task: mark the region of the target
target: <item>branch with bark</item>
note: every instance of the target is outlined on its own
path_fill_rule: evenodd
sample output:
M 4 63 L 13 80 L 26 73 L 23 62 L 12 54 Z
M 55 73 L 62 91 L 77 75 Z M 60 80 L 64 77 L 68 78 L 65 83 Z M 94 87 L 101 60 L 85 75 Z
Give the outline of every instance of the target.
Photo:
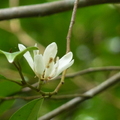
M 25 6 L 15 7 L 10 8 L 0 9 L 0 20 L 5 20 L 17 18 L 21 18 L 34 17 L 39 17 L 51 15 L 57 13 L 64 12 L 69 10 L 73 10 L 72 9 L 74 5 L 74 0 L 61 0 L 63 1 L 58 1 L 47 3 L 40 4 L 34 5 Z M 102 4 L 119 3 L 120 3 L 120 1 L 118 0 L 80 0 L 78 4 L 78 8 L 89 6 Z

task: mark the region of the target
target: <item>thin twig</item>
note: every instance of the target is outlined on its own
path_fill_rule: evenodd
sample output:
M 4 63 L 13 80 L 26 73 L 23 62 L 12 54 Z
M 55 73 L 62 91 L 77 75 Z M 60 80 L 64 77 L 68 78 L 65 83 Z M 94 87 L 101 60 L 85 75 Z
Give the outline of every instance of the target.
M 93 97 L 98 94 L 101 93 L 108 88 L 112 87 L 114 85 L 120 81 L 120 72 L 116 74 L 102 83 L 96 87 L 95 87 L 92 89 L 84 93 L 85 96 L 90 96 L 88 97 L 77 97 L 64 104 L 52 111 L 39 118 L 38 120 L 49 120 L 54 117 L 63 112 L 71 108 L 72 108 L 77 105 L 92 97 Z
M 102 67 L 94 68 L 90 68 L 83 70 L 70 74 L 66 75 L 65 78 L 71 78 L 76 77 L 82 75 L 84 75 L 90 73 L 97 72 L 110 71 L 120 71 L 120 67 L 114 66 L 110 66 L 106 67 Z M 60 76 L 55 79 L 59 79 L 62 77 Z
M 18 99 L 30 100 L 40 98 L 44 96 L 40 95 L 36 95 L 34 96 L 12 96 L 4 97 L 0 97 L 1 100 L 5 100 Z M 63 99 L 69 99 L 77 97 L 83 96 L 85 95 L 79 94 L 68 94 L 70 95 L 66 94 L 68 95 L 60 95 L 52 96 L 48 99 L 58 100 Z
M 79 0 L 75 0 L 72 14 L 70 23 L 67 36 L 67 40 L 66 47 L 67 45 L 66 52 L 67 54 L 70 50 L 70 40 L 73 26 L 73 24 L 75 20 L 76 11 L 78 3 Z M 58 85 L 54 91 L 53 93 L 50 94 L 55 94 L 59 91 L 60 87 L 64 84 L 64 80 L 67 70 L 67 69 L 63 71 L 61 80 L 60 81 Z
M 1 100 L 5 100 L 18 99 L 30 100 L 35 99 L 43 97 L 39 95 L 40 96 L 14 96 L 4 97 L 0 97 Z
M 5 80 L 16 83 L 17 84 L 21 86 L 22 86 L 21 80 L 20 82 L 19 82 L 15 80 L 10 80 L 12 79 L 5 78 Z
M 74 5 L 74 6 L 71 18 L 71 22 L 70 23 L 68 32 L 67 37 L 67 47 L 66 52 L 67 54 L 70 50 L 70 42 L 71 36 L 73 25 L 75 21 L 76 12 L 79 0 L 75 0 Z
M 76 77 L 80 75 L 83 75 L 88 74 L 93 72 L 97 72 L 110 71 L 120 71 L 120 67 L 114 66 L 108 66 L 106 67 L 102 67 L 94 68 L 90 68 L 83 70 L 70 74 L 66 75 L 65 78 L 72 78 Z M 27 87 L 26 87 L 22 89 L 22 92 L 29 92 L 31 89 Z M 32 86 L 36 87 L 38 85 L 38 81 L 36 84 L 35 82 Z M 58 77 L 53 80 L 56 80 L 61 79 L 61 76 L 58 76 Z
M 111 71 L 115 70 L 116 71 L 120 70 L 120 67 L 113 66 L 109 66 L 109 67 L 93 68 L 85 69 L 85 70 L 77 72 L 78 73 L 74 73 L 66 76 L 68 78 L 75 77 L 79 75 L 82 75 L 93 72 L 106 71 Z M 69 95 L 64 95 L 52 96 L 51 99 L 67 99 L 76 97 L 81 96 L 83 95 L 79 94 L 71 94 Z M 18 99 L 16 98 L 26 99 L 27 100 L 37 98 L 41 96 L 31 96 L 26 98 L 21 96 L 16 96 L 18 97 L 14 96 L 9 96 L 11 97 L 0 97 L 0 99 L 7 99 L 5 100 L 12 99 Z M 25 87 L 27 88 L 23 88 L 22 92 L 27 92 L 31 90 L 29 87 Z M 36 85 L 36 84 L 32 86 L 34 87 L 38 86 Z M 62 78 L 60 77 L 58 78 L 56 79 L 58 79 Z M 12 82 L 14 82 L 13 80 Z
M 22 80 L 22 84 L 25 85 L 26 85 L 26 82 L 24 77 L 22 73 L 21 67 L 19 63 L 19 61 L 17 65 L 14 61 L 13 64 L 15 66 L 19 73 Z
M 64 83 L 65 73 L 66 75 L 67 70 L 66 70 L 62 73 L 62 77 L 60 81 L 60 82 L 54 91 L 54 93 L 57 93 L 60 88 Z
M 47 96 L 45 95 L 49 96 L 50 93 L 49 92 L 45 92 L 40 90 L 26 82 L 24 77 L 22 73 L 21 67 L 19 63 L 17 65 L 14 61 L 13 63 L 14 65 L 17 69 L 19 73 L 22 80 L 22 85 L 20 86 L 26 86 L 35 91 L 39 93 L 44 96 Z
M 4 9 L 0 9 L 0 20 L 5 20 L 17 18 L 21 18 L 34 17 L 38 17 L 47 16 L 53 14 L 67 11 L 72 9 L 74 4 L 74 0 L 59 0 L 61 1 L 56 1 L 48 3 L 46 3 L 35 5 L 24 6 L 9 8 Z M 78 5 L 79 8 L 89 6 L 102 4 L 109 3 L 109 4 L 112 3 L 119 3 L 120 1 L 118 0 L 81 0 Z

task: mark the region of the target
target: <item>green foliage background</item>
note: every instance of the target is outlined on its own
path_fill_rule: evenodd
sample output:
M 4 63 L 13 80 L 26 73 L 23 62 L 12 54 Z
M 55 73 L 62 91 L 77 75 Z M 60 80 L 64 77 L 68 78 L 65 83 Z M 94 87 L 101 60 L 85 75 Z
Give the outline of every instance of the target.
M 120 12 L 118 8 L 111 4 L 103 4 L 105 5 L 100 5 L 82 8 L 77 10 L 76 19 L 73 30 L 72 34 L 71 43 L 71 51 L 73 52 L 75 61 L 74 65 L 70 68 L 68 72 L 71 73 L 75 72 L 92 67 L 116 66 L 120 66 Z M 52 42 L 56 42 L 58 46 L 58 56 L 62 57 L 65 53 L 66 49 L 66 37 L 71 16 L 71 11 L 60 13 L 49 16 L 43 17 L 27 18 L 19 19 L 22 29 L 30 36 L 35 40 L 45 47 Z M 96 97 L 86 101 L 80 105 L 55 117 L 55 120 L 62 120 L 63 118 L 66 120 L 120 120 L 120 86 L 118 83 L 117 85 L 108 90 L 101 94 Z M 64 84 L 57 95 L 66 94 L 82 93 L 106 80 L 108 78 L 116 73 L 116 71 L 112 71 L 110 72 L 96 72 L 77 77 L 73 79 L 66 79 Z M 18 51 L 18 43 L 22 43 L 16 35 L 7 30 L 3 29 L 2 25 L 10 23 L 9 19 L 8 21 L 0 21 L 0 49 L 6 51 Z M 20 99 L 10 100 L 6 101 L 0 100 L 0 120 L 8 120 L 9 118 L 15 111 L 28 102 L 28 101 Z M 15 96 L 13 95 L 28 96 L 36 95 L 39 93 L 32 91 L 25 93 L 19 92 L 22 88 L 15 84 L 7 81 L 3 79 L 0 79 L 0 96 L 4 97 L 7 96 Z M 8 63 L 6 59 L 3 55 L 0 55 L 0 73 L 8 78 L 20 79 L 19 75 L 13 65 Z M 42 115 L 56 108 L 69 100 L 70 99 L 56 100 L 49 99 L 44 101 L 40 115 Z M 20 61 L 24 74 L 31 84 L 37 81 L 34 74 L 24 59 Z M 22 0 L 18 2 L 20 6 L 24 5 L 28 5 L 37 4 L 48 2 L 52 2 L 52 0 Z M 43 86 L 44 91 L 53 91 L 59 82 L 60 81 L 51 81 Z M 9 8 L 9 1 L 1 1 L 0 8 Z

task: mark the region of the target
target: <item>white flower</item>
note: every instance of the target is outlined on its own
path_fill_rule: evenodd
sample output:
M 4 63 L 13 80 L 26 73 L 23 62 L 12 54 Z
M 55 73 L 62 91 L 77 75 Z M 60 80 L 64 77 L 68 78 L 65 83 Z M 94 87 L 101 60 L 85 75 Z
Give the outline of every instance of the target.
M 57 46 L 55 42 L 54 42 L 52 43 L 46 47 L 45 51 L 44 51 L 43 55 L 41 54 L 39 54 L 39 50 L 34 50 L 33 53 L 33 58 L 30 53 L 31 52 L 26 52 L 24 55 L 25 58 L 32 69 L 35 73 L 38 78 L 42 80 L 50 80 L 55 78 L 56 77 L 63 71 L 69 67 L 74 63 L 74 60 L 72 60 L 73 55 L 72 52 L 70 52 L 65 55 L 59 60 L 58 56 L 55 61 L 55 57 L 57 53 Z M 18 46 L 20 51 L 24 50 L 25 49 L 27 48 L 24 45 L 20 44 Z

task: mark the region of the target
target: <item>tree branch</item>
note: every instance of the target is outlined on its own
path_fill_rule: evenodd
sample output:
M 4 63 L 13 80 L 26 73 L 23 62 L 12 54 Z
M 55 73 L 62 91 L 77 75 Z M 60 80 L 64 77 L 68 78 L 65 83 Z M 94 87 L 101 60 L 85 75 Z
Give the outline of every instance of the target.
M 63 1 L 58 1 L 47 3 L 36 5 L 23 6 L 10 8 L 2 9 L 0 11 L 0 20 L 5 20 L 17 18 L 35 17 L 40 17 L 49 15 L 62 12 L 67 11 L 72 9 L 74 4 L 74 0 L 61 0 Z M 118 0 L 80 0 L 78 6 L 78 8 L 89 6 L 101 4 L 110 3 L 120 3 L 120 1 Z
M 87 97 L 77 97 L 73 99 L 59 107 L 43 116 L 38 119 L 39 120 L 48 120 L 56 116 L 64 111 L 65 111 L 77 105 L 90 98 L 93 97 L 98 94 L 102 92 L 108 88 L 112 86 L 120 81 L 120 72 L 118 73 L 105 81 L 105 82 L 102 83 L 96 87 L 95 87 L 92 89 L 84 93 L 84 96 L 89 96 Z
M 44 97 L 40 95 L 36 95 L 34 96 L 12 96 L 4 97 L 0 96 L 0 100 L 5 100 L 18 99 L 30 100 Z M 69 94 L 65 95 L 56 95 L 49 98 L 48 99 L 58 100 L 63 99 L 69 99 L 77 97 L 84 96 L 81 94 Z
M 72 78 L 76 77 L 80 75 L 88 74 L 93 72 L 97 72 L 110 71 L 120 71 L 120 67 L 114 66 L 109 66 L 105 67 L 101 67 L 95 68 L 90 68 L 83 70 L 70 74 L 66 75 L 65 78 Z M 31 89 L 28 87 L 26 87 L 22 89 L 22 92 L 29 92 Z M 56 80 L 61 79 L 61 76 L 58 76 L 58 77 L 53 80 Z M 31 86 L 35 87 L 39 84 L 37 83 L 35 83 Z
M 90 68 L 83 70 L 70 74 L 66 75 L 65 78 L 71 78 L 81 75 L 88 74 L 93 72 L 97 72 L 110 71 L 120 71 L 120 67 L 116 66 L 109 66 L 107 67 L 100 67 L 94 68 Z M 61 76 L 60 76 L 55 79 L 60 79 Z
M 112 70 L 119 71 L 120 69 L 120 67 L 112 66 L 108 66 L 110 67 L 106 67 L 94 68 L 89 68 L 75 73 L 68 75 L 66 75 L 66 78 L 70 78 L 75 77 L 81 75 L 87 74 L 92 72 L 107 71 L 114 71 Z M 41 95 L 37 95 L 35 96 L 26 96 L 28 97 L 22 96 L 12 96 L 4 97 L 0 97 L 0 99 L 4 100 L 17 99 L 22 99 L 29 100 L 39 98 L 41 97 Z M 51 99 L 68 99 L 76 97 L 82 96 L 82 94 L 71 94 L 67 95 L 62 95 L 52 96 Z M 26 87 L 22 89 L 22 92 L 29 92 L 31 89 L 32 88 Z M 32 86 L 35 87 L 37 86 L 37 83 L 36 83 Z M 60 76 L 58 77 L 56 78 L 59 79 L 62 77 Z
M 38 95 L 36 96 L 27 96 L 29 97 L 23 96 L 14 96 L 2 97 L 0 96 L 1 101 L 2 100 L 5 100 L 18 99 L 30 100 L 40 98 L 42 98 L 42 96 Z
M 92 72 L 96 72 L 107 71 L 120 71 L 120 67 L 114 66 L 108 66 L 110 67 L 105 67 L 93 68 L 89 68 L 78 72 L 66 75 L 66 78 L 71 78 L 76 77 L 80 75 L 88 74 Z M 17 99 L 22 99 L 29 100 L 38 98 L 42 97 L 39 95 L 37 96 L 26 96 L 28 97 L 22 96 L 14 96 L 4 97 L 0 97 L 0 99 L 4 100 Z M 83 96 L 80 94 L 71 94 L 67 95 L 62 95 L 52 96 L 51 99 L 68 99 L 76 97 Z M 29 92 L 31 89 L 32 88 L 26 87 L 22 89 L 22 92 Z M 31 86 L 36 87 L 38 83 L 36 83 Z M 61 79 L 61 76 L 60 76 L 55 79 Z

